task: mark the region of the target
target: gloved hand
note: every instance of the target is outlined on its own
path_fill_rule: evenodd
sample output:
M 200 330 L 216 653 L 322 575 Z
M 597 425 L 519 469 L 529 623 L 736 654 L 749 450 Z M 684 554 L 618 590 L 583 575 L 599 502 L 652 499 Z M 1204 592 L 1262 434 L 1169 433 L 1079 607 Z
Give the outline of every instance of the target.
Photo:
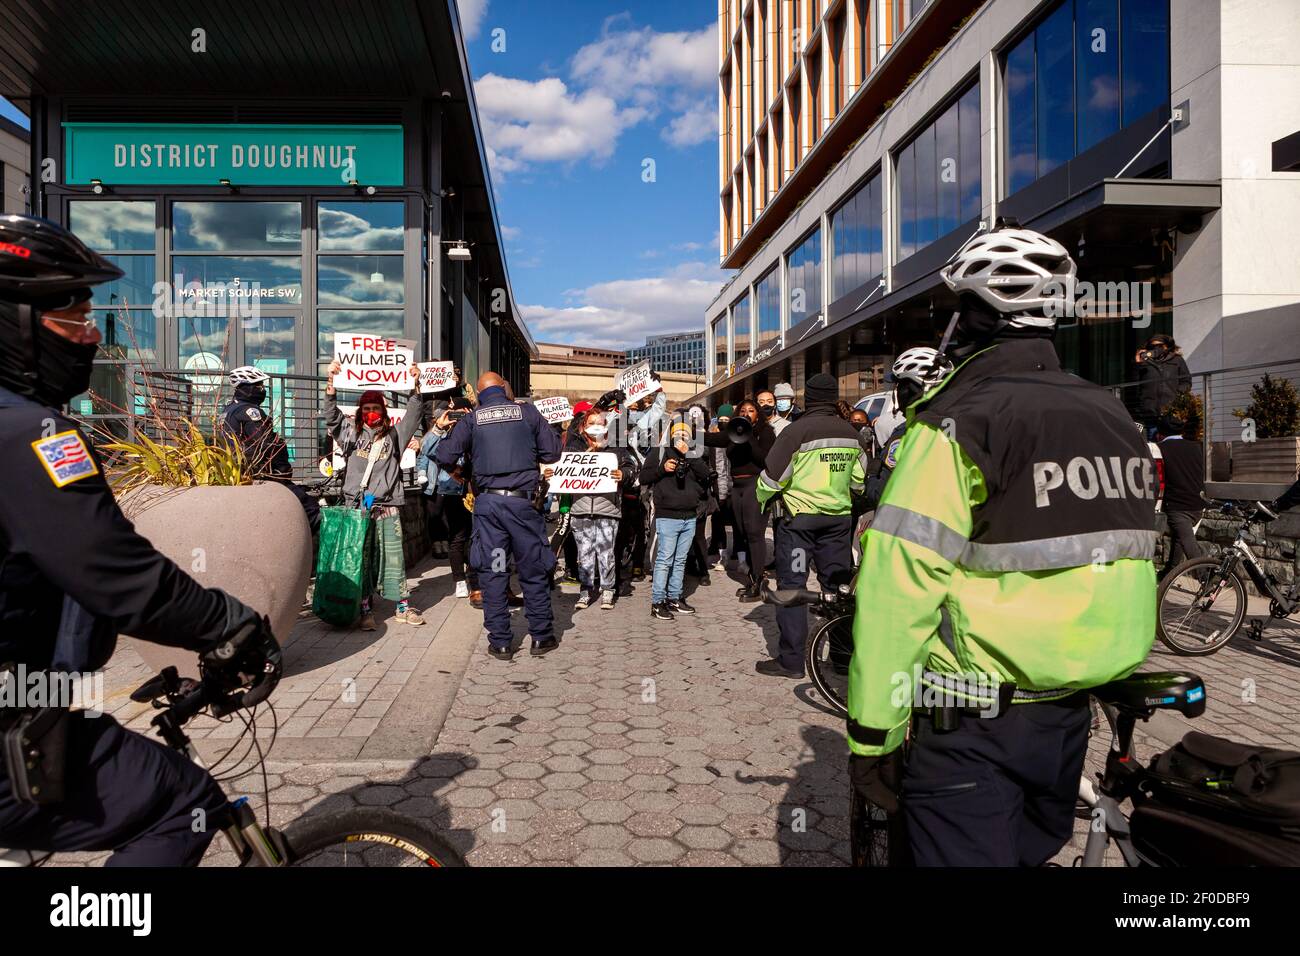
M 615 406 L 623 403 L 626 399 L 626 395 L 624 391 L 619 389 L 613 389 L 603 394 L 595 403 L 594 408 L 601 411 L 606 411 Z
M 900 747 L 889 754 L 869 757 L 851 754 L 849 767 L 851 783 L 855 792 L 888 813 L 898 812 L 903 770 L 902 751 Z
M 223 690 L 233 692 L 229 700 L 230 710 L 243 706 L 252 706 L 267 697 L 277 684 L 282 672 L 282 654 L 267 617 L 227 595 L 227 625 L 224 634 L 199 653 L 204 680 L 210 680 Z

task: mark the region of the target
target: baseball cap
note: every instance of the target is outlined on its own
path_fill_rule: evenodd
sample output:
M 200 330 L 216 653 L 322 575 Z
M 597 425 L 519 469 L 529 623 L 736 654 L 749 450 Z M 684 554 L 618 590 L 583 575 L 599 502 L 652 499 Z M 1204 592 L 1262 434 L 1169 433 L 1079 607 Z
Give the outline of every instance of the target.
M 590 412 L 594 406 L 592 402 L 583 400 L 577 403 L 573 407 L 574 416 Z

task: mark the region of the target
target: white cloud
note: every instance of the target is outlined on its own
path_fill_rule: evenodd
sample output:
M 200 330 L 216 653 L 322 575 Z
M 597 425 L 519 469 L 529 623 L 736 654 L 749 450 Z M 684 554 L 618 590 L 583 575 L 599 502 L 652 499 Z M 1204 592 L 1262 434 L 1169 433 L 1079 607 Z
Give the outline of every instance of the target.
M 512 241 L 519 239 L 522 234 L 522 228 L 508 225 L 502 225 L 501 230 L 502 236 L 506 239 Z
M 618 30 L 616 26 L 621 16 L 606 21 L 601 38 L 581 48 L 573 58 L 572 77 L 616 97 L 657 98 L 664 89 L 682 87 L 713 90 L 718 70 L 716 27 L 713 23 L 698 31 L 659 33 L 648 27 Z
M 489 0 L 457 0 L 457 4 L 463 33 L 467 40 L 473 40 L 478 36 L 489 4 Z
M 536 338 L 543 341 L 580 342 L 606 348 L 623 348 L 644 344 L 645 336 L 669 332 L 703 330 L 705 309 L 715 296 L 723 281 L 723 274 L 714 263 L 690 262 L 655 277 L 606 281 L 566 293 L 575 303 L 568 306 L 523 305 L 522 312 Z
M 672 145 L 683 148 L 711 141 L 718 136 L 717 106 L 709 99 L 695 104 L 682 113 L 673 118 L 661 133 L 664 139 Z

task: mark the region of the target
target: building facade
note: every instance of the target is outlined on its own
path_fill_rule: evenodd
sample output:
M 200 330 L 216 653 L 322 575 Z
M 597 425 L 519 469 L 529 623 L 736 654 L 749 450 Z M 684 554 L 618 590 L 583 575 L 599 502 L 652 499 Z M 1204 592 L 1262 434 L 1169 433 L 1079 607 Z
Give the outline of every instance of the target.
M 0 115 L 0 213 L 27 213 L 28 207 L 30 149 L 28 132 L 19 125 Z
M 701 331 L 648 336 L 645 345 L 627 350 L 624 364 L 631 365 L 648 360 L 656 370 L 703 376 L 705 372 L 705 334 Z
M 1134 353 L 1155 332 L 1173 333 L 1194 372 L 1297 358 L 1300 346 L 1300 175 L 1270 160 L 1271 147 L 1300 126 L 1300 4 L 1278 0 L 941 0 L 719 0 L 720 233 L 722 265 L 737 272 L 706 311 L 708 387 L 698 396 L 713 407 L 782 380 L 793 383 L 800 398 L 806 376 L 825 369 L 841 379 L 841 396 L 851 400 L 871 389 L 894 356 L 911 345 L 936 344 L 956 305 L 937 270 L 982 225 L 1006 216 L 1059 239 L 1079 262 L 1079 292 L 1095 296 L 1061 321 L 1056 343 L 1065 367 L 1105 385 L 1135 378 Z
M 513 297 L 455 0 L 378 0 L 365 6 L 366 30 L 342 28 L 307 0 L 270 5 L 218 0 L 202 5 L 209 28 L 165 0 L 110 0 L 89 17 L 72 0 L 50 0 L 40 18 L 19 0 L 0 0 L 0 17 L 16 28 L 0 31 L 0 92 L 31 117 L 32 156 L 48 164 L 31 198 L 32 212 L 65 224 L 125 271 L 123 279 L 96 289 L 95 316 L 106 338 L 91 393 L 72 402 L 74 413 L 109 426 L 141 407 L 127 368 L 137 365 L 194 374 L 248 364 L 304 381 L 284 385 L 319 392 L 319 374 L 332 358 L 336 332 L 371 333 L 409 340 L 418 360 L 454 360 L 471 383 L 482 371 L 497 370 L 525 394 L 535 347 Z M 191 383 L 212 391 L 216 375 Z

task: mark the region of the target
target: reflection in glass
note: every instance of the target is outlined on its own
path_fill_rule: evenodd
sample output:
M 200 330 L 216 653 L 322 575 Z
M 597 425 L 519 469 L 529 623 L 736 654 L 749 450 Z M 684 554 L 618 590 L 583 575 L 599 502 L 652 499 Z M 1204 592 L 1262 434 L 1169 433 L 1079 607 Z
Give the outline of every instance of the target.
M 199 251 L 278 252 L 295 251 L 301 248 L 301 203 L 291 202 L 241 201 L 188 202 L 173 202 L 173 248 L 179 252 Z
M 116 251 L 153 251 L 155 247 L 155 203 L 148 201 L 93 201 L 77 200 L 69 203 L 69 229 L 91 248 L 100 253 Z
M 257 367 L 269 373 L 289 374 L 294 372 L 296 316 L 259 316 L 241 321 L 243 337 L 243 362 Z
M 403 247 L 403 217 L 404 207 L 401 202 L 322 202 L 318 207 L 318 246 L 321 251 L 401 251 Z
M 757 283 L 755 295 L 757 313 L 758 349 L 762 350 L 775 341 L 780 335 L 780 281 L 779 270 L 774 267 Z
M 345 310 L 323 309 L 318 311 L 318 357 L 323 366 L 327 366 L 332 359 L 334 352 L 334 332 L 373 333 L 390 337 L 401 338 L 404 333 L 404 314 L 402 310 L 362 309 Z
M 1067 2 L 1044 20 L 1037 30 L 1036 50 L 1037 54 L 1037 176 L 1041 177 L 1074 156 L 1074 87 L 1072 6 Z
M 322 256 L 317 259 L 319 304 L 324 306 L 360 304 L 390 304 L 399 305 L 404 302 L 403 258 L 392 256 Z
M 750 353 L 750 313 L 749 296 L 744 296 L 733 305 L 733 314 L 732 318 L 733 326 L 735 363 L 738 367 L 747 359 Z
M 959 175 L 961 197 L 958 224 L 978 218 L 981 212 L 982 163 L 981 159 L 980 90 L 977 84 L 963 94 L 957 106 L 959 117 L 960 156 Z
M 1077 0 L 1075 33 L 1076 37 L 1075 57 L 1077 77 L 1078 114 L 1077 121 L 1077 151 L 1082 152 L 1120 129 L 1119 31 L 1116 0 Z
M 259 302 L 262 307 L 300 304 L 302 300 L 301 279 L 301 259 L 293 257 L 224 256 L 174 256 L 172 281 L 176 283 L 178 296 L 184 301 L 199 299 L 215 305 Z
M 102 336 L 98 358 L 114 360 L 131 360 L 145 362 L 155 361 L 157 342 L 157 321 L 152 311 L 139 309 L 95 309 L 91 314 Z
M 728 365 L 728 359 L 726 318 L 725 314 L 714 321 L 712 328 L 715 353 L 715 363 L 714 367 L 716 375 L 723 375 Z
M 1007 191 L 1011 194 L 1035 180 L 1037 167 L 1035 139 L 1036 135 L 1034 69 L 1034 34 L 1030 32 L 1006 57 L 1006 85 L 1008 130 L 1007 137 Z
M 1127 1 L 1122 4 L 1123 122 L 1129 124 L 1167 102 L 1169 97 L 1169 65 L 1168 8 L 1165 0 L 1150 0 L 1146 2 Z
M 155 257 L 151 255 L 109 255 L 105 257 L 125 272 L 122 278 L 92 287 L 92 304 L 116 306 L 122 305 L 137 306 L 152 306 L 155 298 L 153 288 L 155 281 Z

